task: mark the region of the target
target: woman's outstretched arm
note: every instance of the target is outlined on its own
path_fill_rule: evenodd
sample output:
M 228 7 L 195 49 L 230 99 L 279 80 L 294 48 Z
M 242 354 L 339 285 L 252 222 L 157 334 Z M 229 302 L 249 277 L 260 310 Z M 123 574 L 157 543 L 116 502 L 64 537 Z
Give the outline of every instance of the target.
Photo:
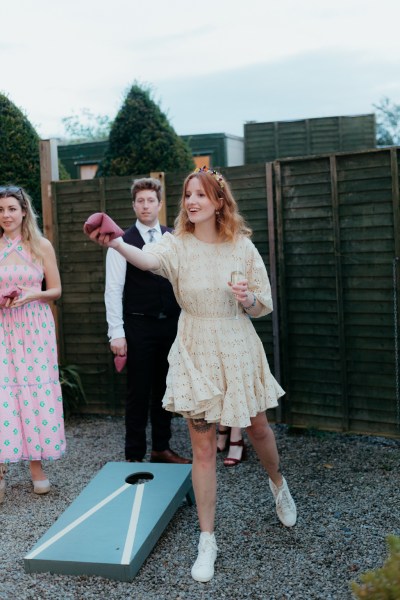
M 155 255 L 146 253 L 140 249 L 124 242 L 121 237 L 111 240 L 109 235 L 99 233 L 99 228 L 96 228 L 89 236 L 90 239 L 101 246 L 112 247 L 117 251 L 130 263 L 142 270 L 156 270 L 160 268 L 160 264 L 159 260 Z

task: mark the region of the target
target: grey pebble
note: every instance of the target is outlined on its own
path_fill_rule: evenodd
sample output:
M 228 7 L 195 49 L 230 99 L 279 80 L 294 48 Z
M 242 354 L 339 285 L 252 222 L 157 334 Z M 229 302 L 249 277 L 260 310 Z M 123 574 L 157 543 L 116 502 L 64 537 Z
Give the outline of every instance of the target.
M 27 465 L 23 464 L 12 465 L 8 474 L 5 502 L 0 507 L 0 600 L 313 600 L 351 600 L 350 581 L 357 580 L 361 573 L 381 566 L 387 556 L 386 537 L 390 533 L 400 534 L 400 507 L 398 474 L 400 470 L 400 440 L 317 432 L 292 435 L 285 425 L 273 425 L 280 453 L 282 469 L 298 507 L 298 521 L 295 527 L 286 530 L 278 521 L 267 479 L 253 450 L 249 447 L 248 460 L 231 469 L 223 468 L 223 455 L 217 456 L 218 490 L 216 534 L 219 551 L 213 580 L 203 585 L 191 579 L 190 570 L 196 555 L 199 531 L 195 508 L 183 503 L 132 582 L 122 582 L 94 576 L 70 576 L 45 573 L 25 574 L 23 558 L 38 540 L 73 501 L 106 462 L 124 460 L 123 451 L 124 424 L 122 417 L 99 417 L 85 416 L 71 418 L 66 424 L 68 453 L 64 459 L 44 466 L 53 486 L 51 493 L 42 497 L 33 496 Z M 182 454 L 190 456 L 190 445 L 185 420 L 174 418 L 172 448 Z

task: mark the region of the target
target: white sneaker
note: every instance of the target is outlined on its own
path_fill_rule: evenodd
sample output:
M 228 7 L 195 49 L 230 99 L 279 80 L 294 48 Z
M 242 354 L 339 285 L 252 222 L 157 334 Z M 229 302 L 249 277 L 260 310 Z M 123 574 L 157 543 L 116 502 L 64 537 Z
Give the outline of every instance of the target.
M 214 572 L 214 563 L 216 559 L 218 550 L 215 538 L 214 533 L 202 532 L 200 536 L 198 547 L 198 556 L 192 568 L 191 573 L 194 580 L 201 582 L 207 582 L 212 579 Z
M 269 481 L 269 485 L 276 502 L 276 509 L 277 515 L 282 524 L 287 527 L 291 527 L 295 525 L 297 517 L 297 511 L 295 503 L 290 493 L 286 480 L 283 477 L 282 485 L 278 488 L 270 478 Z

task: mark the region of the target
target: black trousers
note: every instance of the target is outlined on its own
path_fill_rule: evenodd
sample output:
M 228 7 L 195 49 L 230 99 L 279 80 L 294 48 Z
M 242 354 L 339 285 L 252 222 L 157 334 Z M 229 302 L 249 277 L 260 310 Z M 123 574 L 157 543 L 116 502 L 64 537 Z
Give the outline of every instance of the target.
M 172 414 L 162 408 L 162 400 L 165 392 L 168 367 L 167 357 L 171 346 L 176 336 L 177 328 L 177 317 L 170 317 L 159 319 L 151 317 L 135 315 L 124 315 L 124 326 L 127 343 L 127 374 L 128 386 L 125 409 L 125 424 L 126 428 L 125 447 L 125 455 L 126 459 L 142 460 L 146 453 L 146 428 L 150 411 L 152 443 L 152 451 L 162 451 L 168 449 L 171 436 L 171 420 Z

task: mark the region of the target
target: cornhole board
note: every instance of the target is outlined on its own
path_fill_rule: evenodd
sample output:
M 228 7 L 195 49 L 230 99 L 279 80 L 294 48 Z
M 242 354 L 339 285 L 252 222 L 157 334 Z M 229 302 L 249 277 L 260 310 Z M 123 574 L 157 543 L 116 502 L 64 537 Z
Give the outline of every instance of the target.
M 72 575 L 96 575 L 123 581 L 131 581 L 135 576 L 173 516 L 185 498 L 189 504 L 194 504 L 194 498 L 191 477 L 191 465 L 179 465 L 171 464 L 110 462 L 105 465 L 65 512 L 57 520 L 24 558 L 25 571 L 29 573 L 40 572 L 49 572 Z

